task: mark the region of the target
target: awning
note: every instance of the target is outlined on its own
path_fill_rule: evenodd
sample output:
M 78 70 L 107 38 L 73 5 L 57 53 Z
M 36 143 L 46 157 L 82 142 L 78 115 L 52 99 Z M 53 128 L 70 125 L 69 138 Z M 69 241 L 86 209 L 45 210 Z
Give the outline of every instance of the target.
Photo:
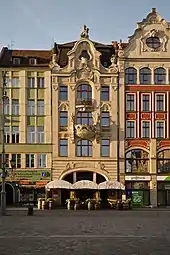
M 101 190 L 107 189 L 114 190 L 112 189 L 121 190 L 125 190 L 125 186 L 121 183 L 117 181 L 106 181 L 104 182 L 103 182 L 98 185 L 98 189 Z
M 73 190 L 78 189 L 91 189 L 95 190 L 98 189 L 98 185 L 95 183 L 91 181 L 87 180 L 82 180 L 80 181 L 79 181 L 73 184 L 72 187 Z
M 72 184 L 64 180 L 55 180 L 50 182 L 44 187 L 49 190 L 52 189 L 70 189 L 72 188 Z

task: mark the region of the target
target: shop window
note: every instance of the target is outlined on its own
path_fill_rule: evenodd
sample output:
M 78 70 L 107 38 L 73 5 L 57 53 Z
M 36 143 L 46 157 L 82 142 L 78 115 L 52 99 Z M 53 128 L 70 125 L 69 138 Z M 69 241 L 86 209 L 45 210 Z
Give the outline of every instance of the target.
M 148 173 L 149 171 L 149 155 L 146 151 L 138 149 L 133 149 L 135 150 L 132 150 L 127 153 L 126 154 L 126 173 Z
M 135 68 L 131 67 L 130 67 L 126 69 L 125 72 L 125 84 L 129 85 L 133 85 L 137 84 L 137 70 Z
M 157 158 L 157 172 L 160 173 L 170 173 L 170 150 L 168 149 L 166 150 L 164 150 L 158 153 Z

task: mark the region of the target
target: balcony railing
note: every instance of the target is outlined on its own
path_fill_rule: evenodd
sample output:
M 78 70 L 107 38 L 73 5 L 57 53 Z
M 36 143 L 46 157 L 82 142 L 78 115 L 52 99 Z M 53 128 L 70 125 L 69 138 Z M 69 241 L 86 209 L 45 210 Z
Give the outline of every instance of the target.
M 79 106 L 87 106 L 88 107 L 93 105 L 93 100 L 91 99 L 77 99 L 76 101 L 76 105 Z

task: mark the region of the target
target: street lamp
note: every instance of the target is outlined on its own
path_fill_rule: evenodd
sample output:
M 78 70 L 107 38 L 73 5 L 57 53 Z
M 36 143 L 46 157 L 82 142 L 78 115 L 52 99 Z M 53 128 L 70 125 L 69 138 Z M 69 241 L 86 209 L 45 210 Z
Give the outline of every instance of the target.
M 5 153 L 5 142 L 4 138 L 5 132 L 4 134 L 5 120 L 5 115 L 4 111 L 5 101 L 9 99 L 6 92 L 6 72 L 3 72 L 2 74 L 3 78 L 2 91 L 2 124 L 2 134 L 1 138 L 2 146 L 2 172 L 1 179 L 2 177 L 1 192 L 1 212 L 2 216 L 5 216 L 6 214 L 6 195 L 5 186 L 6 170 Z

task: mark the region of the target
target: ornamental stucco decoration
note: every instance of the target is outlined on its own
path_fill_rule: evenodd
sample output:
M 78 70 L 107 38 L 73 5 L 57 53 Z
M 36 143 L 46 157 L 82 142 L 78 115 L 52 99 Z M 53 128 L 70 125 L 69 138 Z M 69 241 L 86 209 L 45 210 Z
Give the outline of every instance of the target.
M 155 30 L 157 29 L 153 29 L 151 30 L 142 37 L 141 38 L 141 51 L 144 52 L 161 52 L 159 51 L 166 52 L 167 50 L 166 46 L 167 44 L 168 39 L 167 37 L 163 31 Z M 153 37 L 159 38 L 160 44 L 161 45 L 157 48 L 152 48 L 148 46 L 146 41 L 147 41 L 148 38 L 153 38 L 151 37 L 155 38 Z
M 78 124 L 80 125 L 75 125 L 75 131 L 76 135 L 82 139 L 90 139 L 94 138 L 95 134 L 95 130 L 96 130 L 94 126 L 82 125 Z

